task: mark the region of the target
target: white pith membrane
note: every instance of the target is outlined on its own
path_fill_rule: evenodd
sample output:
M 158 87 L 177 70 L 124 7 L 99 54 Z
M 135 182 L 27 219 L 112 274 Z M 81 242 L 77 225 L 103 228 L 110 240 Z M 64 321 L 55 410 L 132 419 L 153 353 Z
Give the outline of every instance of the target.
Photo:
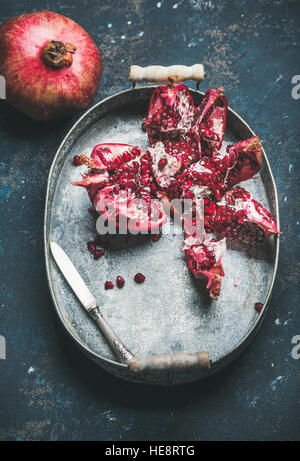
M 151 156 L 153 164 L 152 165 L 152 170 L 155 178 L 158 185 L 163 188 L 167 188 L 170 184 L 172 179 L 175 175 L 179 171 L 181 167 L 181 163 L 180 159 L 174 156 L 170 155 L 165 151 L 164 144 L 161 142 L 157 142 L 154 147 L 147 148 Z M 163 169 L 160 169 L 159 162 L 164 158 L 167 162 Z
M 193 184 L 191 185 L 183 188 L 183 194 L 188 190 L 192 192 L 194 195 L 195 202 L 201 200 L 205 197 L 209 196 L 213 192 L 205 185 Z M 201 164 L 201 161 L 198 162 L 193 164 L 186 170 L 189 174 L 196 173 L 204 173 L 211 174 L 212 172 Z
M 189 98 L 188 98 L 186 93 L 182 92 L 180 98 L 176 98 L 180 100 L 177 104 L 178 110 L 180 116 L 180 120 L 177 126 L 179 130 L 189 131 L 192 126 L 194 119 L 195 112 L 194 108 L 191 108 Z
M 216 262 L 219 262 L 223 256 L 226 250 L 226 240 L 224 239 L 217 241 L 212 241 L 210 237 L 206 235 L 201 245 L 194 247 L 194 260 L 200 264 L 204 262 L 206 258 L 205 252 L 204 251 L 204 247 L 208 250 L 212 252 L 214 254 Z

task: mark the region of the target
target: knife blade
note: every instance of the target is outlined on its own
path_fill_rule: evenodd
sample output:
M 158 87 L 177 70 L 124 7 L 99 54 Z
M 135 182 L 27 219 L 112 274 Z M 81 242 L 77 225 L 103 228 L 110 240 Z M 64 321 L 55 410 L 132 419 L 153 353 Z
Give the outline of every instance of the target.
M 95 322 L 103 334 L 106 338 L 115 354 L 120 361 L 125 364 L 129 364 L 134 356 L 125 346 L 115 334 L 103 317 L 100 311 L 96 301 L 79 273 L 68 256 L 60 246 L 55 241 L 50 241 L 50 249 L 55 260 L 62 273 L 83 306 L 90 316 Z
M 50 248 L 53 256 L 62 273 L 83 306 L 88 312 L 92 309 L 97 307 L 96 301 L 94 297 L 91 293 L 81 276 L 75 267 L 70 259 L 64 251 L 58 244 L 51 240 L 50 244 Z

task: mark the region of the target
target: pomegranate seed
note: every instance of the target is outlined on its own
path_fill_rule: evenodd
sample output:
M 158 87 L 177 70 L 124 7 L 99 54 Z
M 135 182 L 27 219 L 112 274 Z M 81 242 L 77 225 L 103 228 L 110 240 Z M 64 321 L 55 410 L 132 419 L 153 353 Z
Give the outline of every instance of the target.
M 215 196 L 216 200 L 220 200 L 222 195 L 221 194 L 220 190 L 216 190 L 215 192 Z
M 151 235 L 151 239 L 153 242 L 157 242 L 161 237 L 162 236 L 161 231 L 160 233 L 154 234 Z
M 131 158 L 129 152 L 125 151 L 123 155 L 123 158 L 125 162 L 131 161 L 130 160 Z
M 214 213 L 212 209 L 209 207 L 205 207 L 205 213 L 211 215 Z
M 259 302 L 256 302 L 255 305 L 255 309 L 257 312 L 261 312 L 263 308 L 263 303 Z
M 96 251 L 96 247 L 93 241 L 89 241 L 87 244 L 88 250 L 94 255 Z
M 94 253 L 94 259 L 97 260 L 105 254 L 103 253 L 105 253 L 103 249 L 98 249 L 100 250 L 96 250 Z
M 72 161 L 75 166 L 79 166 L 81 165 L 81 161 L 79 156 L 77 155 L 73 157 L 73 161 Z
M 103 155 L 100 156 L 101 162 L 105 165 L 103 166 L 107 166 L 109 163 L 107 159 L 105 159 Z
M 141 273 L 137 273 L 134 278 L 135 282 L 139 284 L 143 283 L 145 280 L 145 276 Z
M 104 285 L 105 290 L 113 289 L 114 287 L 114 285 L 112 281 L 106 281 Z
M 117 276 L 116 281 L 118 288 L 122 288 L 124 286 L 125 282 L 124 278 L 121 276 Z
M 163 158 L 159 160 L 158 165 L 158 166 L 160 170 L 164 169 L 164 168 L 167 164 L 168 162 L 166 158 Z
M 191 191 L 186 191 L 185 196 L 187 197 L 185 198 L 192 199 L 193 199 L 194 195 Z

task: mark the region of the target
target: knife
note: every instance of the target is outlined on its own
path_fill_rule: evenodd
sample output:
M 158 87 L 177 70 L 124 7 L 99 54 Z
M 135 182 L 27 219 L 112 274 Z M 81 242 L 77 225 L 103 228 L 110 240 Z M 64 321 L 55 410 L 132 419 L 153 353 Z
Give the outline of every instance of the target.
M 129 351 L 111 329 L 107 322 L 105 320 L 100 311 L 96 301 L 79 273 L 68 256 L 60 246 L 52 240 L 50 243 L 50 249 L 55 260 L 62 273 L 77 297 L 87 312 L 97 325 L 109 343 L 114 353 L 121 363 L 128 364 L 134 358 L 133 354 Z
M 208 351 L 203 351 L 196 353 L 189 353 L 161 354 L 143 358 L 134 356 L 124 345 L 111 329 L 103 317 L 100 311 L 96 301 L 79 273 L 63 249 L 57 243 L 50 241 L 50 248 L 53 256 L 59 268 L 86 311 L 95 322 L 109 343 L 113 351 L 120 362 L 129 366 L 131 372 L 139 374 L 158 372 L 165 370 L 185 370 L 196 367 L 206 370 L 210 369 L 210 360 Z

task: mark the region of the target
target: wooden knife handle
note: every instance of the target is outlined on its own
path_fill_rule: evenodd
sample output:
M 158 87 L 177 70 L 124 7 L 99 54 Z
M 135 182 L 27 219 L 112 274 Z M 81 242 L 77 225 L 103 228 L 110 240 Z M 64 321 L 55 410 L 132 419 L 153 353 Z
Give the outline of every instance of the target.
M 150 357 L 142 358 L 137 357 L 133 357 L 129 363 L 129 366 L 132 371 L 136 373 L 140 373 L 146 371 L 155 371 L 170 369 L 181 369 L 185 370 L 191 368 L 200 368 L 206 370 L 210 368 L 210 363 L 209 352 L 204 351 L 192 354 L 186 353 L 179 353 L 168 355 L 155 355 Z

